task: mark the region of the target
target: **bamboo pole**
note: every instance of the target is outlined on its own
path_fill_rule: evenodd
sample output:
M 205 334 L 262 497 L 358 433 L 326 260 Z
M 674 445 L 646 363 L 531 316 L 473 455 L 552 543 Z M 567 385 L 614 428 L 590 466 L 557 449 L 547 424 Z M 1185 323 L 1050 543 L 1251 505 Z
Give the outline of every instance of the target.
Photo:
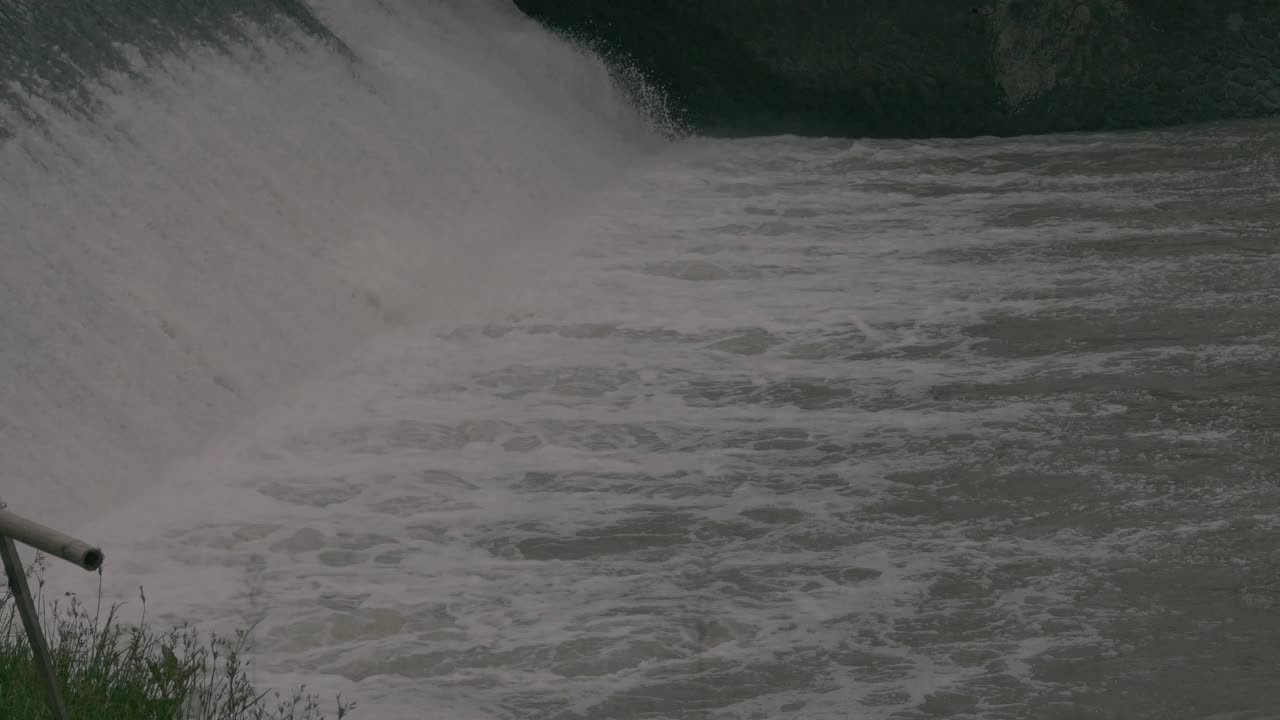
M 103 559 L 102 551 L 70 536 L 15 514 L 4 509 L 4 503 L 0 501 L 0 536 L 5 536 L 52 556 L 63 559 L 86 570 L 95 571 L 102 565 Z

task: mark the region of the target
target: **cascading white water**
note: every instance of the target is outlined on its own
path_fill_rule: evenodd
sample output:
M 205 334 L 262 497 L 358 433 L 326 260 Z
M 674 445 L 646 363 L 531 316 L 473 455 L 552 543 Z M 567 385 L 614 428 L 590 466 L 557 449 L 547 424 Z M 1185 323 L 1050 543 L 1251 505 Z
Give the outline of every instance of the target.
M 39 98 L 29 98 L 40 122 L 23 126 L 9 108 L 0 110 L 19 130 L 0 149 L 0 497 L 34 517 L 71 526 L 160 480 L 163 468 L 263 405 L 300 375 L 327 363 L 385 324 L 429 313 L 455 312 L 520 278 L 507 269 L 549 249 L 529 246 L 527 229 L 634 161 L 656 138 L 598 60 L 547 33 L 505 2 L 322 2 L 313 9 L 355 51 L 355 62 L 299 31 L 279 38 L 245 28 L 254 42 L 222 51 L 194 45 L 149 65 L 136 53 L 135 76 L 109 75 L 94 81 L 90 92 L 99 106 L 92 118 L 71 115 Z
M 255 687 L 341 692 L 375 720 L 785 719 L 1251 717 L 1278 703 L 1273 658 L 1280 509 L 1276 502 L 1280 256 L 1275 241 L 1280 155 L 1273 122 L 1151 132 L 956 141 L 690 140 L 645 157 L 660 142 L 596 60 L 542 31 L 499 0 L 319 0 L 313 9 L 356 59 L 301 34 L 249 34 L 228 53 L 197 47 L 98 83 L 92 120 L 71 116 L 36 98 L 41 117 L 0 146 L 0 494 L 33 516 L 74 529 L 107 550 L 102 578 L 55 564 L 45 589 L 129 603 L 121 619 L 136 623 L 144 586 L 148 624 L 190 623 L 221 634 L 243 629 Z M 0 107 L 0 127 L 14 126 L 16 110 Z

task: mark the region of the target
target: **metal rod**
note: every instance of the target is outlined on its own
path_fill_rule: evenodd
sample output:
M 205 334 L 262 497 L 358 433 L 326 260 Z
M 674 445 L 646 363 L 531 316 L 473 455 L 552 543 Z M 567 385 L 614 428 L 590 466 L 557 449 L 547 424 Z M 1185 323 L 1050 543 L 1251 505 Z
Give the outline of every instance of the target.
M 14 540 L 4 535 L 0 535 L 0 552 L 7 577 L 9 589 L 16 603 L 33 652 L 33 656 L 45 686 L 50 710 L 54 720 L 69 720 L 69 716 L 61 695 L 48 646 L 40 627 L 34 604 Z
M 87 570 L 97 570 L 103 563 L 103 554 L 101 550 L 84 542 L 3 509 L 5 504 L 0 501 L 0 536 L 5 536 L 50 555 L 63 559 Z

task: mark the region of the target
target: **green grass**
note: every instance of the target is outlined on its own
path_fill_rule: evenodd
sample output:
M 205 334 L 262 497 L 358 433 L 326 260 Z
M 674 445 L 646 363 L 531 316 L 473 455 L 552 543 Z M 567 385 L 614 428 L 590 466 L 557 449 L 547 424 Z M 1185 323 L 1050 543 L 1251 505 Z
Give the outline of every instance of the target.
M 286 696 L 258 690 L 248 678 L 249 661 L 243 652 L 250 630 L 240 630 L 231 638 L 200 632 L 188 625 L 162 630 L 146 626 L 146 599 L 140 588 L 142 615 L 138 625 L 126 625 L 119 620 L 119 604 L 103 609 L 100 596 L 92 611 L 71 592 L 51 601 L 47 596 L 43 579 L 44 559 L 38 558 L 27 570 L 69 713 L 74 720 L 323 720 L 327 716 L 318 698 L 301 687 Z M 6 588 L 0 588 L 0 718 L 7 720 L 51 720 L 45 694 L 13 599 Z M 354 705 L 336 697 L 332 717 L 348 717 Z

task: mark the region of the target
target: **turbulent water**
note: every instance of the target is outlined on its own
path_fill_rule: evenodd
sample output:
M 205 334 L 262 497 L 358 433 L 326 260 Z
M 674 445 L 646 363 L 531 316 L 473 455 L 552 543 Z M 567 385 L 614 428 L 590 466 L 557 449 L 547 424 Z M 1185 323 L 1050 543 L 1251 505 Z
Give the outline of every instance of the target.
M 334 3 L 319 14 L 362 60 L 358 67 L 307 39 L 263 40 L 242 56 L 196 53 L 146 77 L 98 88 L 107 110 L 90 121 L 57 114 L 0 147 L 0 198 L 4 211 L 0 367 L 6 500 L 70 525 L 106 548 L 110 597 L 147 587 L 148 615 L 224 629 L 248 626 L 260 684 L 343 691 L 367 718 L 545 719 L 700 718 L 1274 718 L 1280 589 L 1278 477 L 1280 260 L 1275 241 L 1280 153 L 1275 124 L 1225 125 L 1146 133 L 957 141 L 685 140 L 660 146 L 597 62 L 498 7 L 372 12 Z
M 300 30 L 271 34 L 251 23 L 235 29 L 247 39 L 224 48 L 191 40 L 181 52 L 152 57 L 124 46 L 133 66 L 86 81 L 88 111 L 72 108 L 57 94 L 28 93 L 21 109 L 0 104 L 0 119 L 20 128 L 0 152 L 0 451 L 9 475 L 27 479 L 4 488 L 8 500 L 42 517 L 82 520 L 93 508 L 147 488 L 163 467 L 271 399 L 288 380 L 328 362 L 379 328 L 443 314 L 490 297 L 481 287 L 535 248 L 515 234 L 572 205 L 578 194 L 613 178 L 655 139 L 601 65 L 498 2 L 434 3 L 427 10 L 385 2 L 374 8 L 335 0 L 316 7 L 360 58 L 356 62 Z

